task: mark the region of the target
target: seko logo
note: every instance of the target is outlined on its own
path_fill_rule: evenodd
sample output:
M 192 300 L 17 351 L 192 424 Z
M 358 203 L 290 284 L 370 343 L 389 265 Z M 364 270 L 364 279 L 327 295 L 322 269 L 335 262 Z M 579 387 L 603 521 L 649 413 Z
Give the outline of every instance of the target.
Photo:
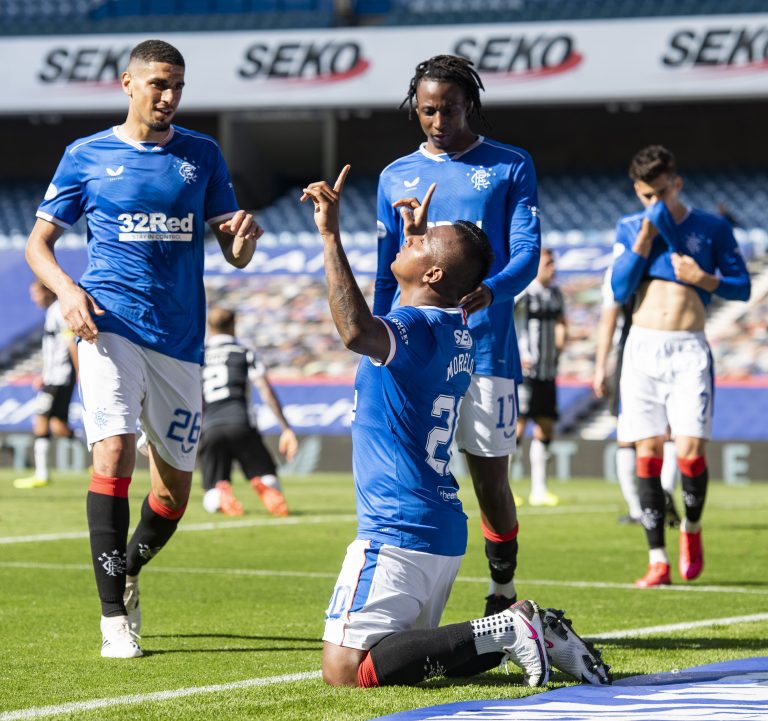
M 732 70 L 768 70 L 768 25 L 751 26 L 731 26 L 725 25 L 704 30 L 682 29 L 673 34 L 669 41 L 668 49 L 661 59 L 662 64 L 670 68 L 682 68 Z
M 454 53 L 472 61 L 479 72 L 488 74 L 489 79 L 493 76 L 516 79 L 526 79 L 535 77 L 562 73 L 573 69 L 582 62 L 583 56 L 575 48 L 575 41 L 571 35 L 563 33 L 555 34 L 542 33 L 538 34 L 500 35 L 488 37 L 467 37 L 459 39 L 454 46 Z
M 37 74 L 38 79 L 45 84 L 64 83 L 97 83 L 107 85 L 111 88 L 113 83 L 119 82 L 122 71 L 127 64 L 131 49 L 130 46 L 117 47 L 109 46 L 85 45 L 80 47 L 60 46 L 53 47 L 44 57 L 42 67 Z
M 333 82 L 347 79 L 364 73 L 370 65 L 369 61 L 363 57 L 361 47 L 357 42 L 328 40 L 324 42 L 302 41 L 273 43 L 256 43 L 246 49 L 242 63 L 237 72 L 243 79 L 324 82 Z

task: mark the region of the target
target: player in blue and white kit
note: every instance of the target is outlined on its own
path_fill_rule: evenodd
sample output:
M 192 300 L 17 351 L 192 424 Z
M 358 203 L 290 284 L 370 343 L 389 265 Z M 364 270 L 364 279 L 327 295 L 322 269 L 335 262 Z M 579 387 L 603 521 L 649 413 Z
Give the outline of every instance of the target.
M 491 578 L 485 613 L 496 613 L 515 600 L 514 574 L 517 561 L 517 518 L 514 498 L 508 483 L 509 458 L 516 448 L 517 388 L 522 376 L 513 316 L 514 300 L 537 275 L 541 242 L 536 179 L 532 160 L 526 151 L 476 135 L 470 127 L 469 117 L 480 114 L 482 82 L 469 61 L 455 56 L 436 56 L 418 65 L 405 102 L 414 107 L 427 140 L 416 151 L 393 162 L 380 175 L 378 194 L 379 255 L 373 312 L 384 315 L 397 300 L 396 283 L 389 266 L 404 241 L 403 220 L 393 203 L 404 194 L 421 194 L 433 182 L 438 182 L 442 191 L 432 205 L 431 217 L 437 225 L 464 218 L 483 228 L 491 243 L 495 258 L 488 276 L 459 302 L 470 315 L 469 322 L 478 347 L 475 371 L 458 423 L 456 438 L 459 449 L 464 452 L 480 506 L 482 525 Z
M 635 582 L 639 588 L 671 584 L 670 567 L 664 540 L 665 501 L 660 479 L 663 444 L 668 425 L 676 444 L 686 514 L 680 528 L 679 573 L 686 580 L 696 579 L 703 569 L 701 520 L 708 482 L 705 448 L 711 432 L 714 387 L 712 357 L 704 332 L 707 306 L 713 293 L 729 300 L 748 300 L 750 293 L 750 277 L 727 220 L 684 204 L 679 195 L 683 185 L 673 155 L 663 146 L 651 145 L 636 153 L 628 172 L 645 211 L 621 219 L 616 230 L 615 259 L 610 281 L 616 301 L 624 302 L 637 293 L 631 328 L 625 344 L 620 382 L 621 411 L 617 433 L 618 441 L 635 443 L 643 524 L 650 550 L 648 572 Z
M 323 181 L 305 187 L 302 201 L 311 198 L 315 206 L 314 218 L 323 240 L 330 311 L 345 346 L 362 355 L 355 383 L 355 414 L 353 422 L 353 469 L 357 498 L 358 532 L 346 556 L 326 614 L 323 660 L 323 679 L 331 685 L 370 686 L 417 683 L 434 675 L 470 675 L 498 664 L 505 654 L 522 667 L 529 685 L 544 685 L 549 671 L 541 621 L 534 603 L 525 600 L 495 616 L 437 628 L 466 547 L 466 520 L 458 494 L 458 486 L 448 467 L 459 405 L 469 385 L 476 358 L 474 341 L 458 301 L 484 278 L 492 261 L 491 247 L 483 231 L 465 221 L 426 230 L 427 211 L 434 186 L 426 193 L 423 205 L 404 200 L 406 241 L 391 266 L 400 288 L 400 306 L 381 317 L 373 316 L 352 274 L 339 237 L 339 202 L 349 166 L 345 166 L 333 188 Z
M 184 84 L 184 58 L 173 46 L 154 39 L 135 46 L 120 82 L 130 104 L 124 124 L 76 141 L 67 148 L 37 214 L 38 219 L 27 242 L 27 262 L 42 281 L 57 294 L 69 328 L 84 342 L 79 343 L 80 384 L 88 443 L 93 449 L 93 474 L 86 501 L 92 554 L 101 606 L 102 656 L 128 658 L 143 655 L 136 641 L 140 619 L 136 578 L 142 566 L 164 546 L 175 530 L 187 504 L 200 428 L 205 302 L 203 283 L 204 235 L 207 224 L 212 229 L 228 262 L 243 268 L 252 257 L 261 230 L 250 215 L 238 209 L 229 174 L 219 148 L 213 138 L 172 125 Z M 87 219 L 89 264 L 78 284 L 65 273 L 54 257 L 54 242 L 84 213 Z M 140 520 L 128 544 L 128 488 L 135 463 L 137 423 L 140 419 L 150 464 L 151 490 L 144 502 Z

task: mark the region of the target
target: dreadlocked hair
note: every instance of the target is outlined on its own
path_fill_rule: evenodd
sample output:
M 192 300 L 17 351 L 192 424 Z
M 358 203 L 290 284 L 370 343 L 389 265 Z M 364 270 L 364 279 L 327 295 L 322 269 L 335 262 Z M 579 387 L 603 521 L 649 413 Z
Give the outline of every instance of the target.
M 399 109 L 408 104 L 409 110 L 409 119 L 412 115 L 418 86 L 422 79 L 426 78 L 435 81 L 455 84 L 462 88 L 472 105 L 472 112 L 485 122 L 481 109 L 480 91 L 485 89 L 481 79 L 471 60 L 453 55 L 438 55 L 418 64 L 415 69 L 415 74 L 411 79 L 406 97 L 400 105 Z

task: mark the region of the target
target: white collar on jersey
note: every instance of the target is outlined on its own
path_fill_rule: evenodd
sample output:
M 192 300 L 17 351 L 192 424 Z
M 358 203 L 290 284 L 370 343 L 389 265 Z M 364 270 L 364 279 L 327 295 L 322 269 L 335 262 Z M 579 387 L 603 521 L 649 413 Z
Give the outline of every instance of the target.
M 446 162 L 458 159 L 484 142 L 485 140 L 484 136 L 479 135 L 476 140 L 472 144 L 462 151 L 451 153 L 448 152 L 437 155 L 430 153 L 426 148 L 427 143 L 425 142 L 419 146 L 419 151 L 427 158 L 436 162 Z
M 147 143 L 143 143 L 133 139 L 122 133 L 117 125 L 113 127 L 113 132 L 116 137 L 122 141 L 141 151 L 148 151 L 153 152 L 161 149 L 170 142 L 174 135 L 175 131 L 173 126 L 171 125 L 165 137 L 160 141 L 151 145 Z

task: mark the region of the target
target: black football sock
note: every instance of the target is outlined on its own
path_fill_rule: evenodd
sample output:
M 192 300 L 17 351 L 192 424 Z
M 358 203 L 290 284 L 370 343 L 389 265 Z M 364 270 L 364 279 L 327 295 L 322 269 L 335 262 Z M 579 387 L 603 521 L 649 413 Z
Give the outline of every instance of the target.
M 698 523 L 701 518 L 705 502 L 709 476 L 705 456 L 699 456 L 693 459 L 679 458 L 678 465 L 681 471 L 682 486 L 686 520 L 692 523 Z
M 127 574 L 131 576 L 138 575 L 142 567 L 152 559 L 164 546 L 173 535 L 186 508 L 185 506 L 178 510 L 172 510 L 161 504 L 156 499 L 154 495 L 150 492 L 143 502 L 141 512 L 141 519 L 128 544 L 127 555 Z
M 460 667 L 478 656 L 471 622 L 464 622 L 426 630 L 418 629 L 398 632 L 386 637 L 371 649 L 370 655 L 378 685 L 412 685 L 433 677 L 445 675 L 453 668 Z
M 87 497 L 86 509 L 89 529 L 91 551 L 97 587 L 103 616 L 125 615 L 126 611 L 123 602 L 123 595 L 125 587 L 126 559 L 126 546 L 129 523 L 129 507 L 127 495 L 130 478 L 107 477 L 93 474 Z
M 641 522 L 645 531 L 649 549 L 665 548 L 664 526 L 665 512 L 665 499 L 660 477 L 662 462 L 662 458 L 650 457 L 637 457 L 638 493 L 642 510 Z

